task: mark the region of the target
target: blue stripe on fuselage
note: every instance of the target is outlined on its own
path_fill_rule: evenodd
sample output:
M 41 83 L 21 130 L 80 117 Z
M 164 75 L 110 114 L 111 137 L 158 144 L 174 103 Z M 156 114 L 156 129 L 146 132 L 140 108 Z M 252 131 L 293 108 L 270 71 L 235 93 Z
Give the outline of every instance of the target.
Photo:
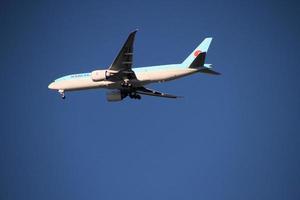
M 54 81 L 56 82 L 64 80 L 68 80 L 81 78 L 85 78 L 90 77 L 90 74 L 92 73 L 81 73 L 79 74 L 73 74 L 64 76 L 57 79 Z

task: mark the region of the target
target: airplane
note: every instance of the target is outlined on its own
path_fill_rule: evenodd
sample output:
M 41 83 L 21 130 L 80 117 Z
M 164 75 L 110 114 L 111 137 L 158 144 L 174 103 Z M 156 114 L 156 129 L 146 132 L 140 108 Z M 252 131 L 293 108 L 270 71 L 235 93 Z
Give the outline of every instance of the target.
M 212 70 L 212 65 L 205 63 L 206 54 L 213 38 L 205 38 L 200 44 L 182 63 L 134 68 L 132 68 L 133 60 L 133 49 L 134 41 L 137 30 L 136 31 L 131 32 L 116 58 L 114 60 L 112 64 L 106 70 L 98 70 L 98 69 L 88 73 L 83 73 L 67 75 L 57 79 L 53 82 L 49 84 L 48 88 L 59 92 L 62 98 L 65 99 L 65 92 L 97 88 L 105 88 L 110 90 L 106 93 L 107 101 L 111 102 L 120 101 L 128 96 L 132 99 L 141 99 L 141 95 L 145 95 L 169 98 L 179 98 L 180 96 L 164 93 L 144 87 L 147 85 L 153 83 L 160 83 L 173 80 L 193 74 L 198 72 L 215 75 L 220 75 L 220 73 Z

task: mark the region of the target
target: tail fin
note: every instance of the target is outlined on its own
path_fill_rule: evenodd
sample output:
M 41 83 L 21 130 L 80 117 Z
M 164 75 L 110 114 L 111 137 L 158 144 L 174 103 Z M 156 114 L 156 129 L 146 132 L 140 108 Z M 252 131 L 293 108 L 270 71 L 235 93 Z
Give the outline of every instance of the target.
M 212 40 L 212 38 L 205 38 L 197 48 L 182 62 L 182 65 L 186 67 L 199 66 L 203 66 L 204 64 L 206 53 L 207 52 L 209 47 Z

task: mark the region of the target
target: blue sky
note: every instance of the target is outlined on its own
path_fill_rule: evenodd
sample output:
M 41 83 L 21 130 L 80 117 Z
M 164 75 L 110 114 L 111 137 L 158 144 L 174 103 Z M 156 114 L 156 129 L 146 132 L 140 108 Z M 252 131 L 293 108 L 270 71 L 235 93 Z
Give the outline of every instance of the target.
M 0 146 L 0 199 L 167 199 L 300 199 L 300 193 L 300 147 L 299 46 L 299 4 L 294 1 L 165 1 L 147 1 L 2 1 L 0 8 L 0 67 L 1 107 Z M 56 92 L 48 90 L 47 85 L 56 78 L 67 74 L 87 72 L 97 69 L 105 69 L 110 65 L 129 33 L 136 28 L 140 28 L 136 37 L 134 61 L 135 67 L 182 62 L 205 37 L 210 36 L 214 39 L 207 56 L 207 63 L 212 63 L 217 71 L 222 72 L 222 76 L 195 75 L 173 82 L 151 85 L 155 89 L 186 97 L 179 100 L 174 100 L 146 97 L 139 101 L 126 100 L 119 103 L 106 103 L 104 90 L 95 90 L 67 93 L 67 99 L 63 102 Z

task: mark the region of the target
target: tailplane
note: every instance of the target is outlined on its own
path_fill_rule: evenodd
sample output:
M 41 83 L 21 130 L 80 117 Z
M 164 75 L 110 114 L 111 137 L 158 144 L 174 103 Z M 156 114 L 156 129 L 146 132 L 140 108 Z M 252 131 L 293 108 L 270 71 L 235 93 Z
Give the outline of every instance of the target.
M 220 75 L 222 74 L 213 70 L 212 69 L 212 64 L 204 64 L 203 67 L 202 66 L 199 70 L 201 73 L 205 73 L 215 75 Z

